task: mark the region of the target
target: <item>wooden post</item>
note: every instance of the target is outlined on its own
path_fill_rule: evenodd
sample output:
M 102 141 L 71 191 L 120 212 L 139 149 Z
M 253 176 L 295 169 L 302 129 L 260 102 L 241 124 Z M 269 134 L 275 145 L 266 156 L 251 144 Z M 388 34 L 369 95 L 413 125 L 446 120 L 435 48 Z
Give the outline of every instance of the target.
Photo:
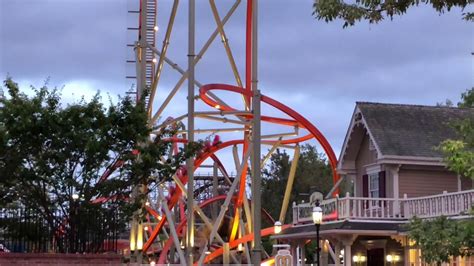
M 412 218 L 407 216 L 409 216 L 409 207 L 407 203 L 407 200 L 408 198 L 406 193 L 404 193 L 403 208 L 404 214 L 404 218 L 407 219 Z
M 335 266 L 341 266 L 340 260 L 339 257 L 341 250 L 341 245 L 339 241 L 338 241 L 335 246 L 335 258 L 336 256 Z

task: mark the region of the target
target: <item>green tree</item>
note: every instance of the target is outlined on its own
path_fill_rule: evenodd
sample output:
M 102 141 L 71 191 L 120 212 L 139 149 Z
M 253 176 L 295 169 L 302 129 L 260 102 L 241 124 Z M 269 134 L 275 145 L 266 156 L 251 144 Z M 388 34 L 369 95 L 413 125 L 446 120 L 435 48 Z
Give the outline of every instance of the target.
M 295 176 L 295 178 L 285 219 L 282 223 L 287 223 L 291 221 L 292 217 L 291 207 L 293 202 L 299 203 L 302 201 L 308 202 L 311 193 L 317 191 L 327 194 L 333 186 L 332 173 L 331 168 L 324 154 L 318 152 L 315 146 L 308 144 L 302 145 Z M 267 167 L 263 169 L 262 190 L 262 207 L 270 213 L 273 218 L 278 219 L 280 212 L 291 166 L 292 161 L 286 151 L 277 149 L 275 153 L 270 157 L 270 161 Z M 315 247 L 315 242 L 305 246 L 308 262 L 314 261 L 313 255 Z M 273 243 L 268 239 L 264 239 L 263 244 L 267 252 L 271 252 Z
M 474 179 L 474 116 L 461 121 L 456 121 L 453 125 L 458 134 L 458 138 L 445 140 L 440 146 L 440 148 L 444 155 L 444 160 L 448 166 L 449 169 L 461 175 Z M 458 108 L 474 108 L 474 88 L 472 88 L 463 93 L 461 97 L 462 101 L 458 103 Z
M 291 206 L 292 202 L 297 202 L 303 200 L 308 202 L 310 193 L 317 190 L 325 194 L 329 192 L 333 185 L 331 168 L 323 154 L 317 152 L 316 147 L 306 144 L 301 147 L 301 151 L 296 171 L 293 187 L 290 198 L 290 205 L 286 215 L 287 223 L 292 217 Z M 290 170 L 291 162 L 289 154 L 284 151 L 277 149 L 275 153 L 271 156 L 269 164 L 263 171 L 262 190 L 262 207 L 270 213 L 273 218 L 278 218 L 280 214 L 283 198 Z
M 474 232 L 471 223 L 473 221 L 454 221 L 442 216 L 432 220 L 423 220 L 415 217 L 408 226 L 409 230 L 409 237 L 415 241 L 417 246 L 422 250 L 421 256 L 426 263 L 440 265 L 444 262 L 449 262 L 451 257 L 464 256 L 469 255 L 474 243 L 472 237 Z
M 35 95 L 30 97 L 21 92 L 17 84 L 8 78 L 4 83 L 8 96 L 1 100 L 0 117 L 0 203 L 3 208 L 7 205 L 35 210 L 39 216 L 43 218 L 54 231 L 65 221 L 88 220 L 83 215 L 91 212 L 96 218 L 112 209 L 122 213 L 122 221 L 127 221 L 130 214 L 143 207 L 145 192 L 133 202 L 128 200 L 132 190 L 139 185 L 153 186 L 170 178 L 189 156 L 200 147 L 198 143 L 193 143 L 170 158 L 171 143 L 163 140 L 175 134 L 176 128 L 167 128 L 157 133 L 155 138 L 151 141 L 146 111 L 142 103 L 135 104 L 129 97 L 121 98 L 119 102 L 105 107 L 98 93 L 88 102 L 84 99 L 66 106 L 61 106 L 61 94 L 56 90 L 50 90 L 45 86 L 39 89 L 33 88 Z M 92 202 L 99 199 L 111 199 L 102 204 Z M 160 158 L 168 158 L 163 164 Z
M 426 0 L 421 1 L 417 0 L 409 0 L 397 1 L 391 0 L 383 1 L 361 0 L 357 0 L 354 2 L 349 2 L 341 0 L 315 0 L 313 7 L 313 14 L 317 19 L 326 21 L 327 22 L 339 19 L 343 19 L 344 23 L 343 27 L 351 26 L 355 24 L 357 21 L 366 20 L 372 23 L 377 23 L 387 17 L 391 19 L 395 16 L 401 15 L 407 12 L 410 7 L 422 4 L 429 5 L 434 9 L 441 14 L 442 13 L 449 11 L 453 8 L 459 8 L 464 9 L 474 2 L 471 0 Z M 474 20 L 474 12 L 466 12 L 462 14 L 465 20 L 472 21 Z

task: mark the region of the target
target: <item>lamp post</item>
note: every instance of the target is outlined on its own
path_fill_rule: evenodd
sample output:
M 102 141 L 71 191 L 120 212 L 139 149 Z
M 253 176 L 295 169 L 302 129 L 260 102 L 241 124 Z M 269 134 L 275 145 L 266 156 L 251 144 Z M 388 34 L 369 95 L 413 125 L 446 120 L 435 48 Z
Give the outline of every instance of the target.
M 315 207 L 313 207 L 312 214 L 312 218 L 316 228 L 316 254 L 317 258 L 316 265 L 319 266 L 320 266 L 320 235 L 319 237 L 320 226 L 322 222 L 322 208 L 319 206 L 320 204 L 318 199 L 315 203 Z

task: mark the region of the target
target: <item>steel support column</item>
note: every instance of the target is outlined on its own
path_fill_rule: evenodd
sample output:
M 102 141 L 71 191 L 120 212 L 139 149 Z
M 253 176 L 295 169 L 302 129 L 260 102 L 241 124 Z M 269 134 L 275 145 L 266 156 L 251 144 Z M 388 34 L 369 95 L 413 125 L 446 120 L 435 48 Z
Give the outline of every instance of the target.
M 194 85 L 195 79 L 194 75 L 195 73 L 194 69 L 195 51 L 195 0 L 189 0 L 188 32 L 188 74 L 189 72 L 188 81 L 188 124 L 187 128 L 188 130 L 187 135 L 188 139 L 188 143 L 194 141 Z M 193 212 L 194 208 L 194 175 L 193 177 L 194 169 L 194 161 L 192 157 L 187 160 L 187 173 L 188 177 L 187 192 L 187 222 L 186 245 L 187 265 L 189 266 L 193 265 L 194 228 L 194 216 Z
M 261 95 L 258 86 L 258 35 L 257 28 L 258 30 L 258 0 L 252 0 L 252 81 L 251 79 L 253 93 L 252 106 L 253 117 L 252 130 L 252 169 L 252 185 L 251 189 L 252 195 L 252 216 L 254 239 L 252 251 L 252 259 L 253 265 L 260 265 L 262 260 L 261 233 L 261 170 L 260 166 L 261 144 Z

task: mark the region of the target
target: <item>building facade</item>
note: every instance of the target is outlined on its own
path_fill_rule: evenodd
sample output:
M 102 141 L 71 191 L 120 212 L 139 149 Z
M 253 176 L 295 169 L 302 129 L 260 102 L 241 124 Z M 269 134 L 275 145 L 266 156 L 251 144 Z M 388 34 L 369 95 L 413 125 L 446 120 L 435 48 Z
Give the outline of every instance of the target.
M 408 239 L 406 225 L 413 217 L 428 218 L 438 217 L 443 215 L 453 219 L 472 219 L 470 212 L 474 202 L 473 180 L 456 174 L 448 170 L 442 159 L 442 155 L 437 148 L 443 140 L 456 137 L 456 133 L 451 124 L 457 121 L 474 118 L 474 109 L 458 108 L 357 102 L 345 139 L 340 156 L 337 170 L 350 186 L 350 191 L 335 198 L 323 200 L 322 205 L 325 221 L 321 226 L 322 250 L 321 265 L 332 262 L 336 265 L 368 265 L 372 266 L 385 265 L 424 265 L 421 259 L 420 250 Z M 275 237 L 291 244 L 296 263 L 304 262 L 304 246 L 307 241 L 315 238 L 315 229 L 311 219 L 312 204 L 293 204 L 293 226 Z M 453 258 L 451 265 L 474 265 L 474 258 Z

